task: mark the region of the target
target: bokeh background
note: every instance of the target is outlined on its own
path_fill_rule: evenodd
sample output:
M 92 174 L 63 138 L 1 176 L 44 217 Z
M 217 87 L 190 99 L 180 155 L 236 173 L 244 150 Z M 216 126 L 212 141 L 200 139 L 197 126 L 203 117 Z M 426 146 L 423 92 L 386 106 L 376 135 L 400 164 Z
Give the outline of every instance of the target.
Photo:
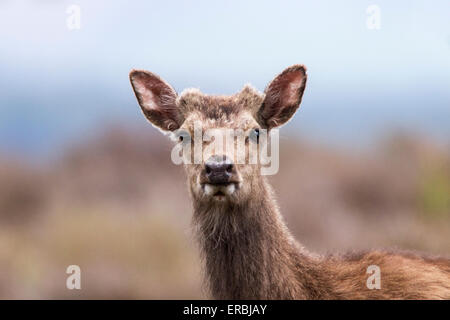
M 308 66 L 309 78 L 302 105 L 295 118 L 281 130 L 280 173 L 270 178 L 290 230 L 308 249 L 322 253 L 373 248 L 395 248 L 450 255 L 450 18 L 450 1 L 370 1 L 121 1 L 2 0 L 0 10 L 0 299 L 32 298 L 207 298 L 201 283 L 201 265 L 190 227 L 191 209 L 182 168 L 170 162 L 170 143 L 142 117 L 127 77 L 131 68 L 148 69 L 162 76 L 179 92 L 186 87 L 197 87 L 209 94 L 232 94 L 249 81 L 261 91 L 276 74 L 294 62 Z M 82 290 L 66 289 L 66 267 L 73 264 L 81 266 Z M 380 29 L 370 29 L 367 25 L 372 4 L 380 10 Z M 81 29 L 68 29 L 72 5 L 79 6 Z

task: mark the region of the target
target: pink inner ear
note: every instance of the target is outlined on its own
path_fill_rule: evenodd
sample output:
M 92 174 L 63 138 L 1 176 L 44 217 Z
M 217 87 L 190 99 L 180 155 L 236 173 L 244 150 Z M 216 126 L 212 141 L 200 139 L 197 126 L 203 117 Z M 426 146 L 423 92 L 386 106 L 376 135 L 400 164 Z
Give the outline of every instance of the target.
M 158 76 L 146 71 L 133 70 L 130 74 L 130 79 L 139 103 L 145 115 L 150 122 L 156 126 L 164 130 L 173 130 L 177 129 L 182 121 L 182 116 L 178 111 L 176 107 L 176 91 L 172 88 L 160 78 Z
M 273 80 L 268 86 L 265 91 L 266 96 L 262 108 L 258 111 L 262 124 L 270 127 L 274 127 L 282 125 L 289 120 L 298 108 L 301 102 L 302 96 L 306 82 L 306 69 L 300 65 L 295 65 L 286 69 Z
M 147 89 L 146 85 L 144 83 L 145 80 L 141 79 L 137 79 L 134 84 L 136 89 L 138 93 L 141 97 L 141 106 L 146 109 L 148 110 L 157 109 L 158 107 L 156 99 L 157 99 L 155 95 L 153 94 L 151 90 Z
M 303 74 L 297 73 L 292 73 L 294 74 L 290 77 L 291 79 L 286 80 L 288 83 L 283 93 L 283 98 L 282 96 L 283 104 L 286 105 L 292 105 L 298 103 L 299 95 L 299 90 L 302 86 L 304 77 Z

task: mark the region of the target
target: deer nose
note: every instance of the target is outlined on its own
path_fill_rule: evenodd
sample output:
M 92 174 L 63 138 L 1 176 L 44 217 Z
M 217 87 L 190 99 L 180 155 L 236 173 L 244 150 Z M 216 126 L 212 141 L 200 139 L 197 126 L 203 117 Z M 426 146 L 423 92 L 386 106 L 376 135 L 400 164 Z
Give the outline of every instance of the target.
M 206 176 L 210 184 L 221 184 L 228 183 L 232 175 L 234 166 L 231 160 L 224 156 L 220 156 L 214 155 L 208 159 L 205 163 L 205 170 Z

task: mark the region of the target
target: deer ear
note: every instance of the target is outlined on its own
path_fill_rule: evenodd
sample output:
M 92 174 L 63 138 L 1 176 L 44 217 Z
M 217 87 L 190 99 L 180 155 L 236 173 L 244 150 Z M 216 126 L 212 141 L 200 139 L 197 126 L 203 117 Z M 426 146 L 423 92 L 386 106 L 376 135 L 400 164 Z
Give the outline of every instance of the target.
M 147 71 L 139 70 L 131 70 L 129 77 L 135 94 L 143 112 L 147 119 L 155 126 L 165 131 L 173 131 L 179 128 L 183 121 L 180 113 L 176 106 L 176 101 L 177 95 L 174 89 L 158 76 Z
M 294 65 L 284 70 L 282 73 L 275 77 L 265 90 L 265 98 L 261 107 L 258 113 L 259 120 L 263 126 L 269 129 L 280 126 L 287 122 L 293 115 L 300 105 L 307 80 L 306 69 L 303 65 Z

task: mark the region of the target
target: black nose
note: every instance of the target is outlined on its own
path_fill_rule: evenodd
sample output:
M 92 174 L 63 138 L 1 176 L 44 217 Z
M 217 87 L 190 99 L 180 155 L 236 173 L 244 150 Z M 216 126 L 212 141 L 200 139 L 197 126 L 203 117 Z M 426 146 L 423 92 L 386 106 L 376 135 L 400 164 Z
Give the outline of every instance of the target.
M 207 160 L 205 164 L 205 170 L 206 176 L 210 184 L 219 184 L 228 183 L 232 175 L 233 171 L 233 163 L 227 157 L 214 155 Z

